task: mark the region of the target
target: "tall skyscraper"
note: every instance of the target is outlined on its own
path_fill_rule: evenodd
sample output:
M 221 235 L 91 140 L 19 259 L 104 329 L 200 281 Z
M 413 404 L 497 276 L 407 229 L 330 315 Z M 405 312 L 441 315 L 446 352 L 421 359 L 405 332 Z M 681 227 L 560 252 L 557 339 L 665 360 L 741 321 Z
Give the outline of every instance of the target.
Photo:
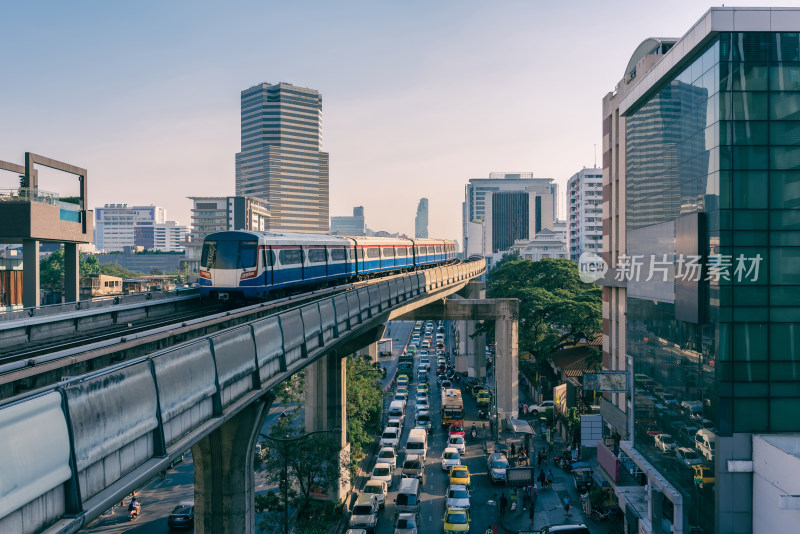
M 415 238 L 428 238 L 428 217 L 429 209 L 428 211 L 429 202 L 427 198 L 421 198 L 418 204 L 415 220 Z
M 600 411 L 615 447 L 598 446 L 598 458 L 607 471 L 622 462 L 643 473 L 640 486 L 619 479 L 615 488 L 630 532 L 694 532 L 735 534 L 797 531 L 800 497 L 791 488 L 800 469 L 800 363 L 800 314 L 795 293 L 800 281 L 800 240 L 794 239 L 800 195 L 797 150 L 800 141 L 800 68 L 800 8 L 711 8 L 681 39 L 649 38 L 636 48 L 617 87 L 603 98 L 603 258 L 612 268 L 603 280 L 603 368 L 624 373 L 631 379 L 627 392 L 607 392 L 600 398 Z M 652 434 L 671 434 L 675 449 L 661 444 Z
M 577 262 L 582 252 L 593 252 L 599 255 L 602 244 L 602 169 L 592 168 L 584 168 L 569 179 L 567 189 L 568 244 L 571 258 Z
M 329 233 L 329 154 L 321 151 L 321 119 L 322 97 L 316 90 L 298 87 L 285 83 L 272 84 L 263 83 L 241 92 L 241 152 L 236 154 L 236 195 L 257 197 L 268 201 L 271 217 L 267 219 L 267 230 L 279 232 Z

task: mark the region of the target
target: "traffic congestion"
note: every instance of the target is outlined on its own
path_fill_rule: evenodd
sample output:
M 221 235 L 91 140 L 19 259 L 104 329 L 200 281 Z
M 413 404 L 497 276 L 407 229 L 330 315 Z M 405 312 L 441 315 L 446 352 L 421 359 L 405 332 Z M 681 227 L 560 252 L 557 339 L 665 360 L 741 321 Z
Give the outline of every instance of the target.
M 463 378 L 455 372 L 452 351 L 454 342 L 451 327 L 443 322 L 419 322 L 413 324 L 405 347 L 398 359 L 395 379 L 387 394 L 387 404 L 384 417 L 385 427 L 379 439 L 379 449 L 365 485 L 352 506 L 348 534 L 372 533 L 471 532 L 483 533 L 494 528 L 497 514 L 496 506 L 501 488 L 493 484 L 504 482 L 505 470 L 500 468 L 488 469 L 483 445 L 489 431 L 485 421 L 477 420 L 478 406 L 488 407 L 491 395 L 485 387 L 472 387 L 469 393 L 462 392 Z M 509 464 L 500 452 L 491 465 Z

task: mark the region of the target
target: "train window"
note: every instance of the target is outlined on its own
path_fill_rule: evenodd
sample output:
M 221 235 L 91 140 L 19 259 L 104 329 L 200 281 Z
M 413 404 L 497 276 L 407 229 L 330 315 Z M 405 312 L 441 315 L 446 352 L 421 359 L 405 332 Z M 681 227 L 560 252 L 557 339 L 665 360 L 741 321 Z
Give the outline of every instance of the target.
M 394 257 L 394 249 L 391 247 L 384 247 L 383 250 L 383 256 L 386 257 Z
M 373 248 L 368 248 L 367 251 L 367 257 L 370 258 L 379 258 L 380 256 L 380 252 L 379 248 L 375 247 Z
M 406 248 L 404 247 L 396 247 L 396 256 L 398 257 L 402 257 L 406 256 Z
M 358 248 L 360 249 L 357 249 L 358 258 L 361 260 L 364 260 L 365 256 L 365 252 L 363 248 Z
M 354 249 L 352 248 L 348 248 L 347 250 L 348 258 L 351 260 L 353 260 L 355 256 Z
M 257 267 L 257 241 L 241 241 L 239 244 L 239 258 L 237 268 L 239 269 Z
M 432 246 L 427 246 L 427 253 L 430 254 L 434 254 L 434 247 Z
M 342 261 L 346 260 L 345 249 L 339 248 L 333 248 L 335 249 L 331 249 L 331 260 L 334 261 Z
M 213 268 L 217 250 L 216 246 L 218 242 L 212 241 L 206 240 L 203 245 L 201 256 L 201 267 L 209 268 Z
M 312 248 L 307 250 L 308 257 L 309 263 L 326 263 L 326 256 L 325 249 L 317 248 Z
M 442 253 L 442 248 L 441 246 L 437 246 L 435 247 L 436 253 Z
M 274 251 L 270 249 L 265 249 L 263 255 L 263 259 L 262 259 L 264 267 L 269 267 L 274 266 L 276 260 Z
M 302 251 L 298 249 L 290 250 L 281 250 L 279 254 L 280 261 L 282 265 L 302 264 Z

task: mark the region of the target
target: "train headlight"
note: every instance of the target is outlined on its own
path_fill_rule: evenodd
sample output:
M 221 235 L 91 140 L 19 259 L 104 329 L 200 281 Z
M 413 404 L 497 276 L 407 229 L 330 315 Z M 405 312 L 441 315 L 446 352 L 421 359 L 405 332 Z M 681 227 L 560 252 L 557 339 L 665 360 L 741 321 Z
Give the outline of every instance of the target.
M 199 276 L 202 278 L 206 279 L 211 280 L 211 275 L 209 271 L 205 271 L 201 270 L 199 272 Z
M 257 271 L 252 271 L 248 272 L 246 271 L 241 273 L 240 279 L 243 280 L 247 279 L 254 278 L 257 276 Z

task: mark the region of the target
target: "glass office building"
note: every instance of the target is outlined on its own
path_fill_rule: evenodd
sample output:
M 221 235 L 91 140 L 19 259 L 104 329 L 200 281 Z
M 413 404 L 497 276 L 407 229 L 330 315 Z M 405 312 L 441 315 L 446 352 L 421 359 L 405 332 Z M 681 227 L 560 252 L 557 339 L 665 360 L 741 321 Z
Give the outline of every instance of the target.
M 740 10 L 749 21 L 743 24 L 744 17 L 721 17 L 732 10 L 714 8 L 678 43 L 660 49 L 661 61 L 651 59 L 644 79 L 621 99 L 619 167 L 624 164 L 617 198 L 625 216 L 615 220 L 625 235 L 605 251 L 616 267 L 625 289 L 608 288 L 604 294 L 610 302 L 614 290 L 624 308 L 624 333 L 609 327 L 610 344 L 620 342 L 633 369 L 627 436 L 634 448 L 664 480 L 665 490 L 649 520 L 682 532 L 753 532 L 752 479 L 730 468 L 728 461 L 748 459 L 754 434 L 800 433 L 800 260 L 800 24 L 795 31 L 732 31 L 738 28 L 759 29 L 757 21 L 779 16 L 771 10 Z M 610 235 L 612 217 L 604 231 Z M 628 71 L 629 81 L 638 75 Z

